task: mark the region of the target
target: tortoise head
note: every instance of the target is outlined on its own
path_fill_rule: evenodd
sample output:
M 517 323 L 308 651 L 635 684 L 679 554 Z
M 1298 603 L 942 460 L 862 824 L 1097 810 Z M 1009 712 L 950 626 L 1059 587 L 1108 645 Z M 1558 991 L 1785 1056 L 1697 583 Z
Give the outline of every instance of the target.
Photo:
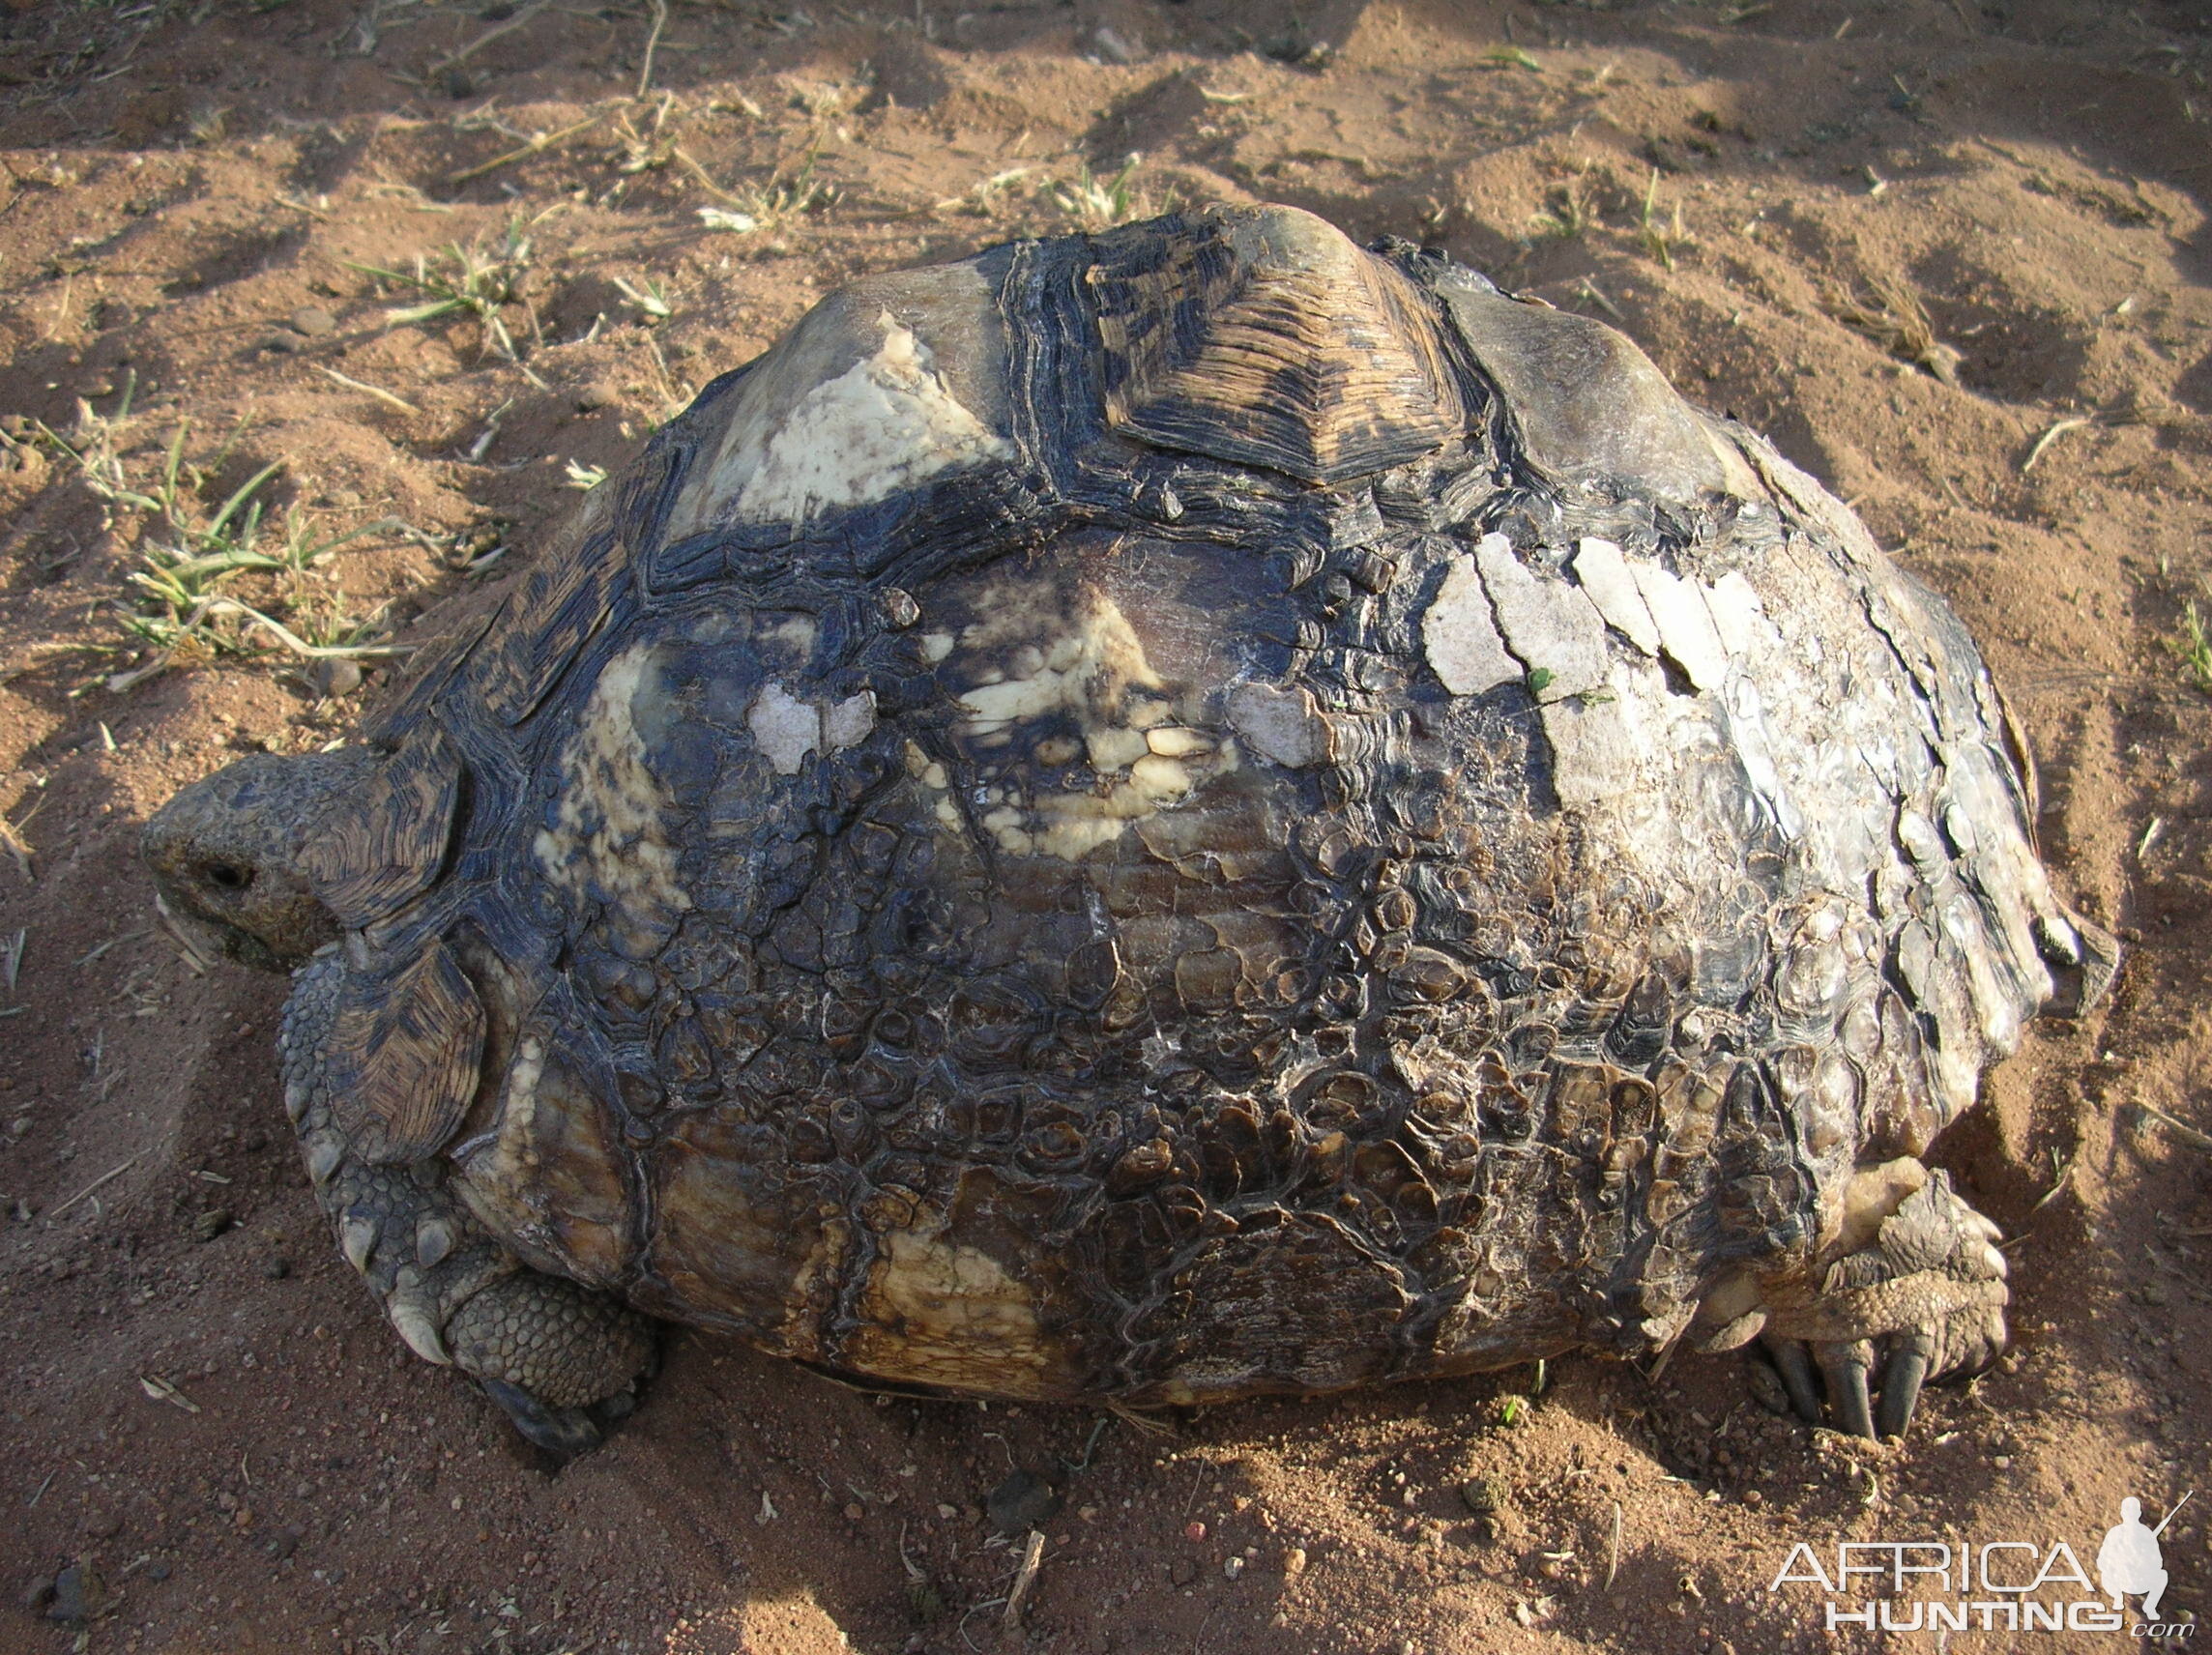
M 328 754 L 250 756 L 184 788 L 148 822 L 141 838 L 141 854 L 155 879 L 161 913 L 198 953 L 217 953 L 258 970 L 289 971 L 340 934 L 340 924 L 303 864 L 302 851 L 337 803 L 360 780 L 371 755 L 359 747 Z

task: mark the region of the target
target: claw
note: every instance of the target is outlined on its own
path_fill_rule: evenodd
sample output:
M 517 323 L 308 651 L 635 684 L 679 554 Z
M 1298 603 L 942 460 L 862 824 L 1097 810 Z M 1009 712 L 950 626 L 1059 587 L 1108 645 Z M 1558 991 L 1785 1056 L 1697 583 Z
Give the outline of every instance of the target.
M 340 1224 L 341 1248 L 348 1262 L 357 1272 L 365 1273 L 380 1234 L 379 1227 L 373 1215 L 358 1210 L 347 1212 Z
M 1883 1370 L 1877 1430 L 1882 1437 L 1902 1436 L 1909 1425 L 1932 1356 L 1934 1342 L 1930 1334 L 1922 1331 L 1911 1334 L 1890 1353 Z
M 1804 1345 L 1797 1340 L 1770 1339 L 1765 1342 L 1765 1347 L 1780 1373 L 1792 1408 L 1799 1417 L 1808 1423 L 1819 1424 L 1823 1417 L 1819 1393 L 1815 1386 L 1812 1369 Z
M 1872 1439 L 1875 1434 L 1868 1381 L 1870 1358 L 1864 1342 L 1822 1344 L 1816 1351 L 1838 1420 L 1838 1430 Z
M 485 1391 L 508 1414 L 518 1431 L 533 1443 L 565 1461 L 598 1445 L 603 1439 L 602 1430 L 584 1408 L 551 1408 L 521 1387 L 497 1379 L 483 1378 L 480 1381 Z

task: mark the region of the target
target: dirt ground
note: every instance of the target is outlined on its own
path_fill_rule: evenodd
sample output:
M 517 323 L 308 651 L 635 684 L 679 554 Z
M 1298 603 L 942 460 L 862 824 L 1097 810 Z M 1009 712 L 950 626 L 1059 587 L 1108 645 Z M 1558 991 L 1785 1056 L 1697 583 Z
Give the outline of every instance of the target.
M 1773 4 L 1048 3 L 457 5 L 420 0 L 6 0 L 0 30 L 0 1521 L 5 1650 L 497 1652 L 1443 1651 L 2112 1648 L 2147 1633 L 1825 1633 L 1818 1584 L 1770 1585 L 1797 1541 L 2066 1542 L 2085 1565 L 2127 1494 L 2154 1516 L 2197 1490 L 2164 1536 L 2170 1622 L 2212 1609 L 2212 653 L 2187 660 L 2189 600 L 2212 622 L 2212 38 L 2200 7 L 2074 0 L 1773 0 Z M 2011 1238 L 2017 1345 L 1994 1373 L 1931 1396 L 1903 1446 L 1858 1445 L 1770 1417 L 1733 1358 L 1679 1358 L 1660 1379 L 1590 1358 L 1350 1399 L 1225 1408 L 1146 1428 L 1109 1414 L 874 1399 L 707 1337 L 677 1333 L 642 1409 L 604 1448 L 553 1474 L 478 1394 L 402 1351 L 324 1233 L 279 1108 L 270 1050 L 280 981 L 192 969 L 155 928 L 135 831 L 175 787 L 245 752 L 332 741 L 381 693 L 393 656 L 301 657 L 240 603 L 314 648 L 418 643 L 526 563 L 543 529 L 713 373 L 745 361 L 847 277 L 1184 202 L 1268 198 L 1443 247 L 1502 282 L 1623 325 L 1694 397 L 1764 427 L 1967 617 L 2041 755 L 2043 848 L 2065 890 L 2132 944 L 2117 993 L 2084 1021 L 2043 1023 L 1940 1152 Z M 1021 1556 L 983 1508 L 1017 1466 L 1061 1495 L 1017 1629 L 1002 1608 Z

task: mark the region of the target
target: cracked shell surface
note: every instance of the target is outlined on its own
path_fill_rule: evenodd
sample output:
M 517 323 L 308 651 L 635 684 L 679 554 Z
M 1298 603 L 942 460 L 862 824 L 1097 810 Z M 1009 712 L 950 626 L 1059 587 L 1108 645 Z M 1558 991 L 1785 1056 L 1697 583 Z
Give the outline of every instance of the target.
M 542 557 L 489 625 L 451 644 L 367 733 L 391 770 L 307 857 L 351 930 L 300 992 L 337 997 L 347 1095 L 314 1102 L 368 1161 L 434 1161 L 476 1223 L 530 1265 L 822 1367 L 908 1383 L 1019 1397 L 1189 1402 L 1489 1368 L 1583 1346 L 1629 1355 L 1671 1342 L 1725 1278 L 1805 1268 L 1837 1234 L 1853 1168 L 1924 1149 L 2090 944 L 2045 880 L 1987 670 L 1950 611 L 1893 567 L 1846 510 L 1753 434 L 1684 404 L 1628 340 L 1403 246 L 1364 251 L 1303 213 L 1255 208 L 998 248 L 940 269 L 872 278 L 825 303 L 768 356 L 712 385 Z M 471 1237 L 360 1235 L 428 1277 L 471 1260 Z

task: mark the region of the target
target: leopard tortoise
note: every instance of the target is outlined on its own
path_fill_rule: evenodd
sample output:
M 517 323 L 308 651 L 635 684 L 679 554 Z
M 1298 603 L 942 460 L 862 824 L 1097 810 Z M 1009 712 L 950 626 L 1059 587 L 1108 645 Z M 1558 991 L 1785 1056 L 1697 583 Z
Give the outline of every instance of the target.
M 286 1107 L 342 1250 L 416 1353 L 468 1373 L 548 1447 L 585 1446 L 649 1358 L 654 1318 L 705 1326 L 831 1372 L 949 1393 L 1159 1406 L 1466 1373 L 1585 1348 L 1615 1355 L 1763 1343 L 1799 1412 L 1864 1434 L 1903 1430 L 1925 1379 L 1974 1369 L 2002 1347 L 2007 1292 L 1994 1231 L 1921 1155 L 2060 984 L 2093 993 L 2114 948 L 2054 895 L 2031 845 L 2030 786 L 1983 661 L 1951 611 L 1891 565 L 1849 511 L 1751 432 L 1690 407 L 1623 335 L 1396 241 L 1365 250 L 1304 212 L 1215 209 L 854 282 L 702 395 L 585 507 L 488 618 L 450 638 L 353 744 L 320 755 L 249 757 L 184 790 L 149 823 L 144 851 L 174 924 L 243 962 L 294 973 L 279 1044 Z

